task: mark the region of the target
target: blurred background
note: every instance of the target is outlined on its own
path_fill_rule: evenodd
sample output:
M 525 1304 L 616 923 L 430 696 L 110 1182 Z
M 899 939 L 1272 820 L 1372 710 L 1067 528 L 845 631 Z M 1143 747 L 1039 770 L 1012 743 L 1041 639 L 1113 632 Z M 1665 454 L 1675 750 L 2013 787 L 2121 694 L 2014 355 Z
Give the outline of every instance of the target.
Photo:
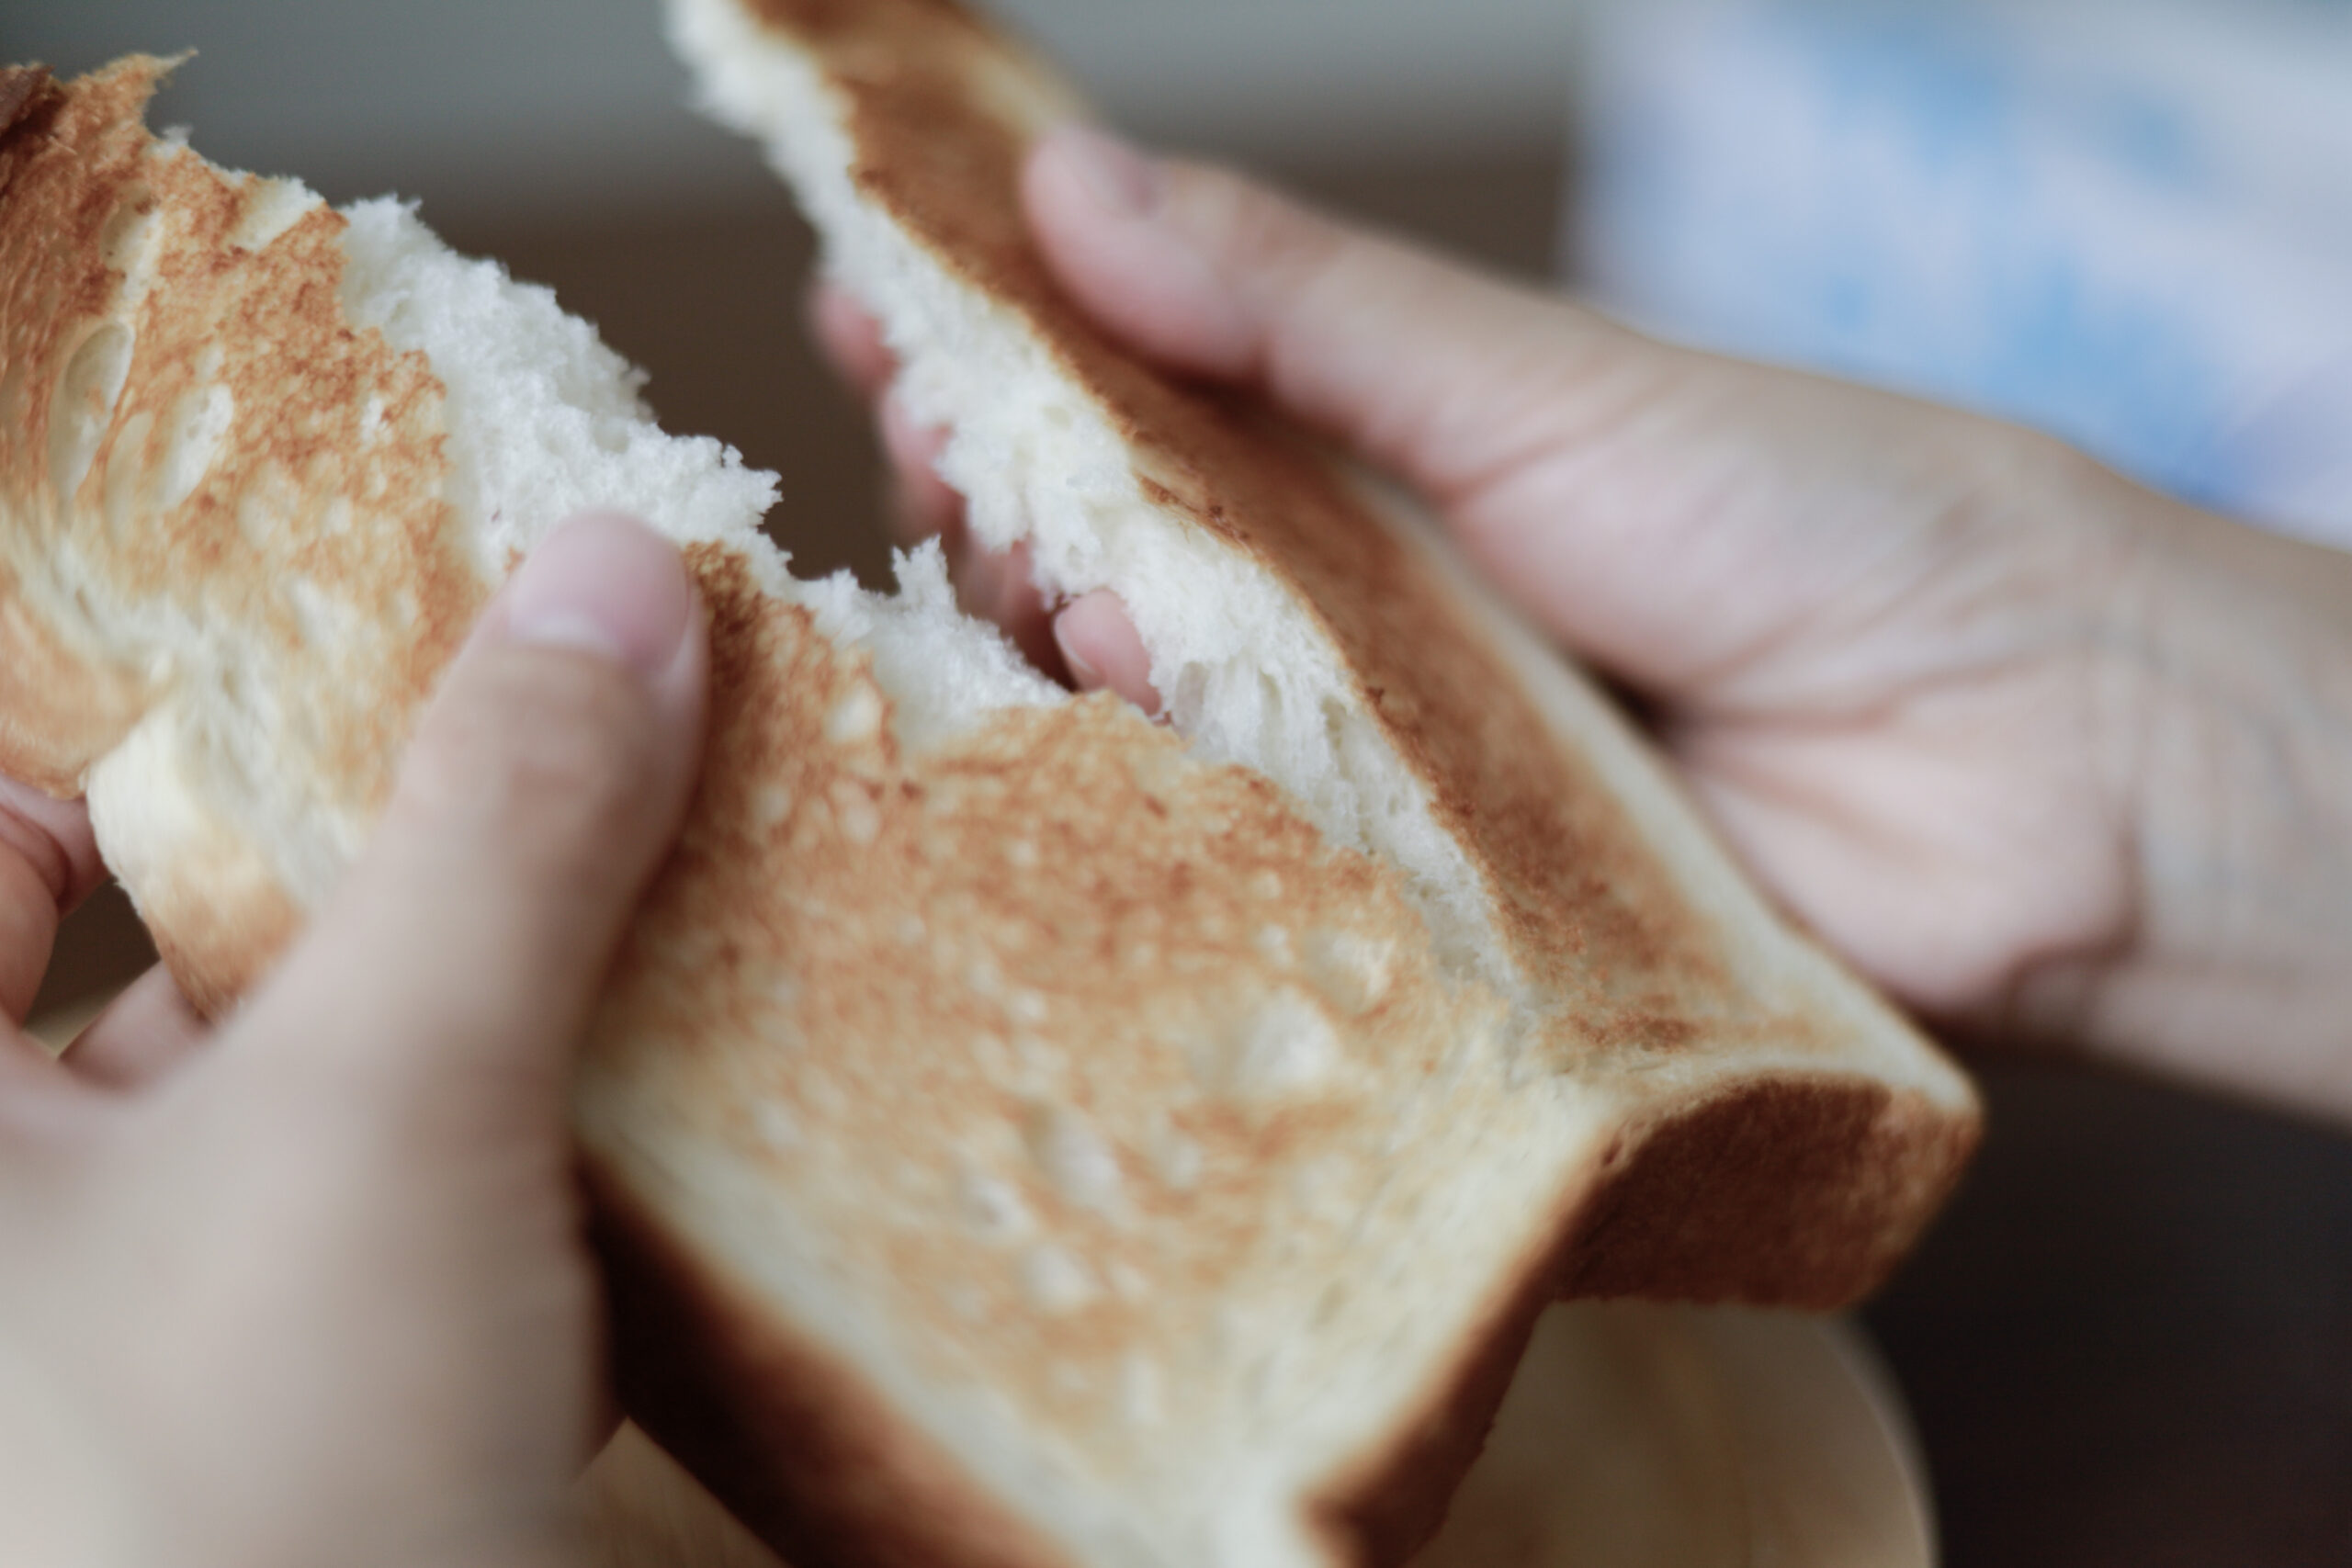
M 1746 355 L 1812 366 L 2040 423 L 2151 483 L 2267 525 L 2352 545 L 2352 4 L 2345 0 L 1955 0 L 1871 6 L 1810 0 L 1000 0 L 994 8 L 1059 56 L 1113 119 L 1149 140 L 1241 162 L 1325 201 L 1516 276 L 1565 281 L 1652 331 Z M 1986 1063 L 1993 1130 L 1977 1173 L 1924 1253 L 1868 1316 L 1911 1402 L 1936 1480 L 1952 1568 L 2347 1563 L 2352 1553 L 2352 1142 L 2268 1116 L 2044 1063 Z M 650 399 L 673 428 L 718 434 L 785 478 L 775 527 L 806 570 L 879 572 L 877 457 L 863 415 L 819 370 L 797 325 L 809 241 L 748 147 L 697 122 L 647 0 L 0 0 L 0 54 L 77 72 L 127 50 L 197 51 L 155 109 L 218 162 L 301 176 L 334 200 L 398 190 L 454 243 L 548 285 L 650 374 Z M 44 1004 L 68 1017 L 141 959 L 134 924 L 105 901 L 77 922 Z

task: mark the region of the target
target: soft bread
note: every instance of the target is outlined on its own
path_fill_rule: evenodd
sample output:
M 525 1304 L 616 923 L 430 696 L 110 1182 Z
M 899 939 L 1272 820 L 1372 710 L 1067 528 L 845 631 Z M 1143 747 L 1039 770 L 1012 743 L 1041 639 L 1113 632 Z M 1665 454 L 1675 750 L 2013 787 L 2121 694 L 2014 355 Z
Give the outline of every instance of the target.
M 443 664 L 508 565 L 565 512 L 596 500 L 640 510 L 681 539 L 750 538 L 775 493 L 772 477 L 745 470 L 715 442 L 664 437 L 641 407 L 631 371 L 541 291 L 452 255 L 397 203 L 370 201 L 337 214 L 296 183 L 225 173 L 140 124 L 163 64 L 133 59 L 65 88 L 36 70 L 0 78 L 0 768 L 61 795 L 88 794 L 104 848 L 193 999 L 214 1013 L 243 990 L 350 861 L 387 789 L 401 744 Z
M 135 61 L 67 88 L 23 73 L 0 79 L 0 769 L 89 799 L 100 836 L 192 996 L 217 1011 L 252 984 L 356 852 L 432 678 L 494 582 L 565 512 L 592 501 L 637 508 L 684 545 L 712 613 L 716 687 L 706 779 L 681 845 L 628 942 L 582 1065 L 576 1115 L 613 1275 L 623 1390 L 639 1418 L 796 1562 L 1278 1564 L 1396 1561 L 1428 1530 L 1476 1445 L 1542 1300 L 1559 1290 L 1838 1303 L 1877 1280 L 1949 1188 L 1975 1131 L 1966 1084 L 1894 1017 L 1771 919 L 1606 705 L 1485 605 L 1434 551 L 1259 416 L 1174 389 L 1115 353 L 1057 300 L 1020 232 L 1010 191 L 1022 141 L 1069 100 L 959 11 L 917 0 L 743 10 L 695 0 L 678 25 L 722 112 L 772 138 L 828 232 L 836 265 L 882 314 L 921 411 L 956 427 L 944 465 L 990 539 L 1031 538 L 1048 585 L 1125 594 L 1175 708 L 1169 729 L 1107 697 L 1070 700 L 954 609 L 935 549 L 907 559 L 898 596 L 793 580 L 754 530 L 772 487 L 718 447 L 655 431 L 625 368 L 540 293 L 445 253 L 396 205 L 330 212 L 297 186 L 223 174 L 138 126 L 157 66 Z
M 1411 1542 L 1490 1403 L 1537 1293 L 1669 1293 L 1833 1305 L 1867 1290 L 1916 1233 L 1973 1140 L 1973 1104 L 1958 1077 L 1890 1013 L 1779 924 L 1726 864 L 1672 784 L 1603 701 L 1490 605 L 1401 518 L 1244 409 L 1172 385 L 1111 345 L 1059 297 L 1022 229 L 1016 178 L 1023 147 L 1075 102 L 1036 62 L 943 0 L 675 0 L 673 32 L 718 117 L 761 139 L 822 231 L 831 269 L 882 321 L 914 417 L 953 433 L 940 464 L 988 544 L 1027 543 L 1049 594 L 1114 589 L 1128 603 L 1191 749 L 1269 776 L 1326 839 L 1399 874 L 1391 886 L 1424 921 L 1436 987 L 1453 994 L 1436 1062 L 1484 1061 L 1496 1078 L 1444 1104 L 1393 1099 L 1374 1115 L 1402 1154 L 1359 1168 L 1367 1190 L 1346 1249 L 1290 1290 L 1405 1292 L 1401 1320 L 1448 1326 L 1408 1350 L 1408 1328 L 1348 1371 L 1346 1411 L 1317 1433 L 1298 1386 L 1255 1408 L 1228 1441 L 1254 1456 L 1359 1443 L 1351 1460 L 1306 1459 L 1285 1483 L 1340 1554 L 1392 1555 Z M 1540 1102 L 1548 1143 L 1481 1156 L 1444 1146 L 1462 1116 L 1497 1134 Z M 1347 1337 L 1326 1317 L 1280 1354 L 1304 1367 Z M 1280 1442 L 1262 1429 L 1274 1407 L 1300 1423 Z M 1350 1139 L 1335 1128 L 1321 1158 L 1341 1160 Z M 1241 1483 L 1200 1491 L 1237 1507 Z

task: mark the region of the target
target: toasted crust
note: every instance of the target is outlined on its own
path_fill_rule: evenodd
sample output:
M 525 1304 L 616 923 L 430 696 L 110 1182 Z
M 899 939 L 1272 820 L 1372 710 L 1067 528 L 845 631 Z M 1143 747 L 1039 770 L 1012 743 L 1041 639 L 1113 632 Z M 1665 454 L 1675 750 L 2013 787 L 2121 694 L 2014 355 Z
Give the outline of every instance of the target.
M 1549 726 L 1414 558 L 1314 452 L 1273 428 L 1256 410 L 1175 382 L 1109 340 L 1057 286 L 1024 228 L 1018 172 L 1031 134 L 1077 107 L 1046 71 L 947 0 L 743 0 L 745 10 L 809 51 L 843 104 L 856 186 L 975 291 L 1012 307 L 1120 427 L 1148 493 L 1187 524 L 1245 550 L 1299 592 L 1338 644 L 1368 706 L 1430 787 L 1442 825 L 1473 854 L 1500 905 L 1515 957 L 1566 991 L 1558 1000 L 1576 1021 L 1559 1036 L 1563 1055 L 1622 1045 L 1650 1050 L 1691 1039 L 1690 998 L 1721 994 L 1720 932 L 1694 916 L 1579 758 L 1555 742 Z
M 41 69 L 11 69 L 0 97 L 11 109 L 0 144 L 0 193 L 7 220 L 0 234 L 0 342 L 7 370 L 0 384 L 0 439 L 16 506 L 58 510 L 48 495 L 28 496 L 45 480 L 55 491 L 54 456 L 69 456 L 74 431 L 55 429 L 82 412 L 67 387 L 70 363 L 89 321 L 102 312 L 119 287 L 119 275 L 106 265 L 104 238 L 140 146 L 119 128 L 127 107 L 133 114 L 151 91 L 154 66 L 119 71 L 102 86 L 70 96 Z M 88 760 L 121 739 L 143 695 L 130 678 L 98 663 L 37 615 L 20 576 L 28 565 L 0 558 L 0 764 L 11 776 L 58 794 L 76 794 Z M 54 387 L 59 392 L 42 399 L 33 389 Z
M 860 190 L 984 302 L 1011 308 L 1122 434 L 1143 492 L 1171 525 L 1238 552 L 1297 600 L 1478 874 L 1514 990 L 1447 967 L 1396 864 L 1334 843 L 1265 775 L 1212 763 L 1110 697 L 1001 706 L 915 746 L 859 632 L 742 540 L 688 552 L 713 624 L 710 755 L 684 835 L 627 941 L 582 1061 L 574 1116 L 603 1213 L 630 1401 L 752 1523 L 802 1560 L 1035 1568 L 1177 1550 L 1144 1539 L 1172 1521 L 1216 1540 L 1233 1487 L 1216 1450 L 1283 1434 L 1281 1495 L 1250 1501 L 1263 1551 L 1341 1563 L 1393 1562 L 1430 1529 L 1479 1439 L 1539 1303 L 1555 1290 L 1827 1303 L 1870 1287 L 1926 1220 L 1973 1140 L 1966 1087 L 1895 1019 L 1770 920 L 1619 721 L 1319 457 L 1250 408 L 1176 387 L 1105 343 L 1057 298 L 1020 230 L 1013 187 L 1024 138 L 1069 104 L 1043 72 L 944 0 L 763 4 L 846 107 Z M 356 848 L 433 680 L 490 588 L 479 532 L 449 502 L 443 382 L 343 315 L 341 220 L 300 193 L 220 173 L 137 123 L 160 66 L 137 61 L 62 89 L 36 73 L 0 78 L 0 768 L 92 799 L 101 835 L 190 996 L 217 1011 L 251 985 Z M 260 734 L 269 766 L 239 772 L 220 753 Z
M 618 1391 L 631 1416 L 763 1540 L 795 1563 L 875 1562 L 875 1568 L 915 1568 L 951 1560 L 993 1568 L 1070 1568 L 1070 1562 L 973 1484 L 964 1471 L 902 1421 L 851 1366 L 777 1325 L 755 1292 L 730 1278 L 716 1259 L 684 1251 L 642 1203 L 591 1169 L 597 1251 L 605 1259 Z
M 193 730 L 221 683 L 266 682 L 278 705 L 272 771 L 284 788 L 241 825 L 191 812 L 150 822 L 136 809 L 102 827 L 107 848 L 193 1000 L 215 1012 L 250 986 L 298 925 L 297 875 L 269 846 L 354 835 L 380 805 L 413 718 L 489 590 L 463 547 L 444 491 L 440 386 L 425 364 L 348 326 L 339 301 L 344 220 L 298 187 L 225 173 L 145 131 L 141 114 L 166 64 L 135 57 L 62 88 L 38 72 L 0 82 L 0 103 L 17 106 L 0 145 L 0 506 L 11 525 L 0 534 L 0 770 L 62 796 L 104 793 L 92 774 L 103 760 L 138 750 L 141 770 L 201 774 L 229 765 L 212 739 Z M 333 518 L 343 527 L 285 525 Z
M 728 1275 L 718 1260 L 683 1249 L 636 1197 L 592 1172 L 595 1245 L 605 1264 L 618 1393 L 634 1418 L 753 1530 L 794 1564 L 853 1562 L 879 1568 L 922 1568 L 943 1562 L 970 1562 L 977 1568 L 1071 1568 L 1071 1562 L 972 1483 L 967 1472 L 900 1419 L 850 1365 L 778 1325 L 756 1292 Z
M 1657 832 L 1592 759 L 1594 750 L 1637 750 L 1621 723 L 1593 705 L 1567 720 L 1542 705 L 1491 630 L 1492 604 L 1469 603 L 1372 503 L 1310 447 L 1249 404 L 1172 380 L 1109 340 L 1060 293 L 1023 227 L 1018 172 L 1030 136 L 1074 105 L 1038 64 L 950 0 L 741 0 L 747 11 L 809 53 L 842 102 L 859 190 L 978 294 L 1010 307 L 1119 425 L 1147 494 L 1182 524 L 1236 545 L 1295 591 L 1337 642 L 1368 706 L 1424 783 L 1446 829 L 1473 852 L 1522 970 L 1541 976 L 1554 1014 L 1544 1038 L 1558 1068 L 1603 1075 L 1612 1055 L 1642 1060 L 1764 1040 L 1795 1055 L 1835 1053 L 1860 1028 L 1917 1044 L 1902 1021 L 1866 1000 L 1839 1016 L 1773 1002 L 1732 972 L 1725 950 L 1749 936 L 1743 919 L 1700 908 L 1658 853 Z M 1911 1151 L 1940 1179 L 1974 1122 L 1965 1093 L 1939 1110 L 1917 1096 L 1917 1113 L 1866 1151 L 1827 1105 L 1883 1091 L 1870 1082 L 1795 1096 L 1751 1075 L 1747 1088 L 1783 1144 L 1825 1150 L 1784 1161 L 1788 1177 L 1912 1175 Z M 1807 1256 L 1832 1270 L 1808 1290 L 1784 1261 L 1730 1263 L 1713 1294 L 1737 1293 L 1729 1279 L 1746 1267 L 1759 1296 L 1845 1299 L 1878 1277 L 1908 1234 L 1884 1224 L 1867 1237 L 1847 1225 Z M 1738 1120 L 1717 1086 L 1707 1084 L 1657 1122 Z M 1918 1215 L 1926 1191 L 1903 1184 L 1888 1194 L 1880 1217 Z M 1670 827 L 1714 852 L 1687 811 Z M 1675 786 L 1637 763 L 1640 784 L 1670 797 Z M 1799 1101 L 1824 1111 L 1817 1130 L 1785 1108 Z M 1637 1129 L 1625 1143 L 1643 1147 L 1658 1134 Z
M 1708 1102 L 1679 1105 L 1615 1136 L 1562 1210 L 1551 1254 L 1532 1258 L 1445 1378 L 1428 1415 L 1399 1430 L 1388 1449 L 1332 1485 L 1317 1509 L 1341 1563 L 1403 1562 L 1442 1526 L 1454 1485 L 1476 1460 L 1536 1320 L 1553 1300 L 1635 1299 L 1706 1303 L 1737 1302 L 1834 1311 L 1874 1292 L 1912 1246 L 1921 1219 L 1948 1199 L 1978 1141 L 1979 1126 L 1921 1096 L 1867 1082 L 1762 1078 L 1739 1083 Z
M 757 1207 L 725 1211 L 703 1166 L 715 1151 L 786 1193 L 802 1225 L 837 1241 L 797 1269 L 842 1271 L 922 1332 L 928 1377 L 984 1386 L 1033 1406 L 1038 1424 L 1148 1466 L 1153 1443 L 1117 1414 L 1121 1374 L 1135 1358 L 1177 1355 L 1213 1303 L 1258 1295 L 1285 1248 L 1341 1260 L 1348 1231 L 1275 1195 L 1309 1172 L 1376 1170 L 1392 1131 L 1371 1074 L 1384 1055 L 1441 1052 L 1464 998 L 1437 979 L 1392 874 L 1360 856 L 1334 853 L 1262 778 L 1186 761 L 1176 741 L 1109 698 L 1008 715 L 937 755 L 909 758 L 880 726 L 841 726 L 835 714 L 880 710 L 872 679 L 797 612 L 762 592 L 741 557 L 708 549 L 693 557 L 711 614 L 717 692 L 705 795 L 622 963 L 615 1004 L 586 1060 L 582 1126 L 608 1209 L 629 1213 L 608 1243 L 623 1257 L 624 1357 L 656 1363 L 624 1379 L 662 1402 L 637 1414 L 747 1520 L 801 1562 L 853 1562 L 921 1544 L 921 1561 L 1047 1566 L 1058 1550 L 984 1519 L 984 1486 L 944 1482 L 925 1441 L 880 1414 L 905 1393 L 862 1392 L 775 1303 L 781 1280 L 748 1241 Z M 1202 1064 L 1149 1038 L 1215 1042 L 1272 998 L 1335 1016 L 1365 1062 L 1315 1081 L 1198 1090 Z M 1353 1020 L 1260 938 L 1269 923 L 1349 937 L 1390 970 Z M 815 1174 L 896 1151 L 915 1156 L 916 1213 L 898 1223 L 851 1188 L 835 1219 Z M 1037 1148 L 1062 1125 L 1108 1155 L 1104 1190 L 1091 1192 Z M 1474 1079 L 1454 1090 L 1464 1154 L 1500 1085 Z M 711 1027 L 712 1011 L 729 997 L 761 998 L 764 1025 Z M 1069 1296 L 1029 1277 L 1038 1258 L 1060 1259 L 1086 1275 Z M 1029 1216 L 1002 1225 L 964 1211 L 994 1190 Z M 831 1483 L 854 1470 L 883 1511 L 868 1520 Z M 682 965 L 685 930 L 715 927 L 732 940 Z M 1057 1064 L 1009 1060 L 1050 1040 L 1092 1046 Z M 1500 1384 L 1464 1413 L 1464 1463 Z M 975 962 L 992 971 L 977 995 L 966 976 Z M 729 1043 L 763 1036 L 771 1047 L 751 1055 Z M 1169 1171 L 1171 1145 L 1199 1175 Z M 780 902 L 779 886 L 829 891 Z M 951 1529 L 908 1523 L 936 1509 Z
M 1909 1249 L 1921 1222 L 1948 1198 L 1978 1140 L 1979 1127 L 1923 1096 L 1866 1082 L 1765 1078 L 1660 1118 L 1611 1148 L 1593 1189 L 1579 1197 L 1558 1269 L 1558 1291 L 1568 1298 L 1643 1297 L 1705 1303 L 1742 1301 L 1829 1311 L 1849 1305 L 1875 1291 Z
M 943 269 L 992 305 L 1007 307 L 1120 431 L 1144 493 L 1169 516 L 1247 553 L 1312 606 L 1391 744 L 1419 773 L 1441 822 L 1482 872 L 1517 967 L 1539 978 L 1551 1008 L 1540 1038 L 1552 1069 L 1624 1089 L 1630 1108 L 1596 1164 L 1563 1180 L 1555 1222 L 1532 1229 L 1516 1262 L 1483 1281 L 1484 1302 L 1413 1404 L 1318 1492 L 1312 1507 L 1334 1562 L 1395 1562 L 1427 1536 L 1479 1441 L 1541 1303 L 1558 1292 L 1838 1306 L 1876 1287 L 1955 1182 L 1977 1137 L 1972 1097 L 1906 1028 L 1771 924 L 1753 900 L 1721 897 L 1720 857 L 1674 789 L 1585 689 L 1540 694 L 1528 654 L 1491 630 L 1498 613 L 1468 594 L 1318 456 L 1247 404 L 1171 382 L 1109 341 L 1062 296 L 1024 232 L 1017 178 L 1028 140 L 1075 104 L 1035 62 L 943 0 L 740 0 L 744 12 L 818 71 L 849 144 L 854 187 Z M 1917 1071 L 1892 1088 L 1853 1047 L 1867 1037 Z

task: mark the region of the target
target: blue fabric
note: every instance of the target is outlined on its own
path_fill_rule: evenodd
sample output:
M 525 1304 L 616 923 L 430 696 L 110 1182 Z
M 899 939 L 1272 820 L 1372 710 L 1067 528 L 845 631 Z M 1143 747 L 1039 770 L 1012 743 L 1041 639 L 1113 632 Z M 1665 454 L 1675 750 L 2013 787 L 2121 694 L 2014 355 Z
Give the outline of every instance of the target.
M 1992 412 L 2057 433 L 2149 482 L 2207 505 L 2352 544 L 2352 2 L 2193 5 L 2160 0 L 2086 0 L 2066 6 L 1955 4 L 1865 6 L 1818 0 L 1631 0 L 1603 29 L 1587 73 L 1585 185 L 1575 223 L 1583 271 L 1603 302 L 1657 331 L 1736 353 L 1808 366 Z

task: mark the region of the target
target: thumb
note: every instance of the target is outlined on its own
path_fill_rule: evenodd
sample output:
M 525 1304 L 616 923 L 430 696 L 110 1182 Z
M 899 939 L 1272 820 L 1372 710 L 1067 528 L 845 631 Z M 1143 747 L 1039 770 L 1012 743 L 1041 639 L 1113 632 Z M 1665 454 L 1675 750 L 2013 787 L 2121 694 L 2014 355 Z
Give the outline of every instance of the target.
M 1452 508 L 1575 438 L 1580 423 L 1601 423 L 1656 367 L 1659 346 L 1561 300 L 1479 274 L 1403 243 L 1347 227 L 1226 171 L 1148 157 L 1093 129 L 1069 125 L 1042 139 L 1023 170 L 1023 197 L 1033 232 L 1061 281 L 1097 322 L 1170 369 L 1258 385 L 1278 403 Z
M 699 755 L 707 653 L 702 615 L 675 550 L 639 524 L 616 515 L 585 515 L 551 535 L 492 605 L 447 677 L 413 740 L 376 837 L 319 920 L 236 1031 L 255 1053 L 286 1053 L 322 1069 L 351 1068 L 379 1083 L 413 1084 L 437 1102 L 454 1082 L 480 1087 L 483 1075 L 522 1074 L 533 1091 L 562 1074 L 628 917 L 681 823 Z

